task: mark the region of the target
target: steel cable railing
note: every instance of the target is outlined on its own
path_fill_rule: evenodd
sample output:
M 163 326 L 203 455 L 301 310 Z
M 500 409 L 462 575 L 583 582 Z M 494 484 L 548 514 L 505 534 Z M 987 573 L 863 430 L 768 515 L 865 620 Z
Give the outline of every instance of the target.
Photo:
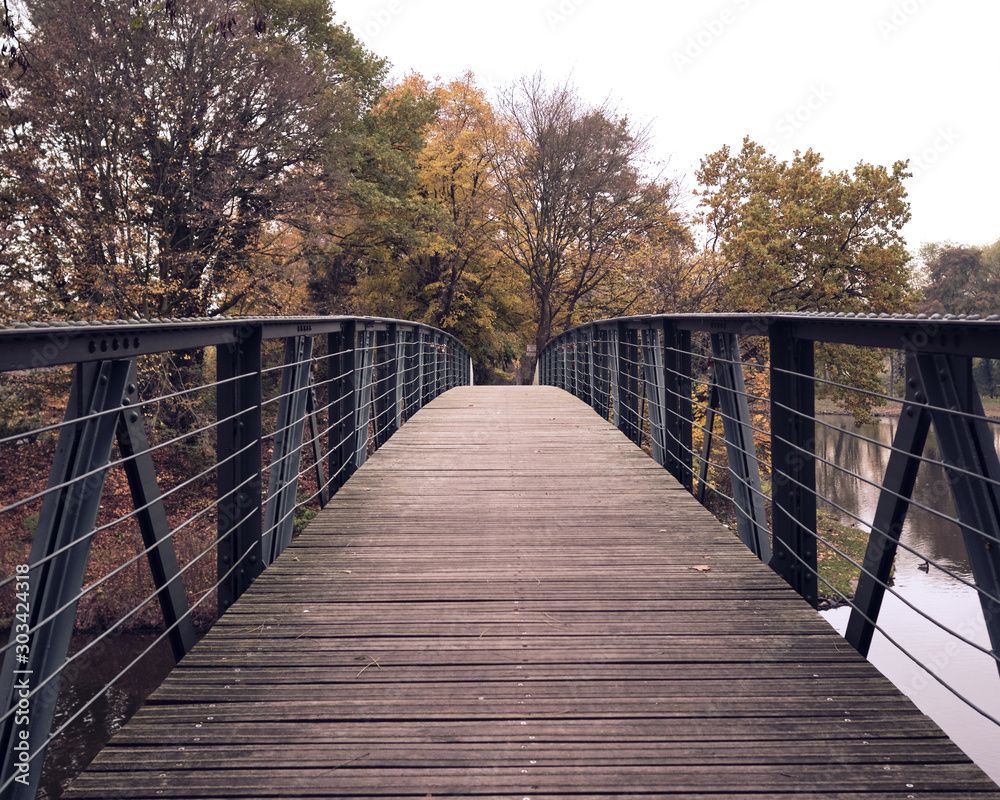
M 838 612 L 829 612 L 851 644 L 867 656 L 875 632 L 983 719 L 991 730 L 975 734 L 1000 746 L 1000 657 L 1000 461 L 997 456 L 997 421 L 986 416 L 974 377 L 981 359 L 1000 358 L 1000 319 L 917 317 L 910 315 L 739 314 L 637 317 L 595 322 L 559 334 L 540 355 L 540 382 L 561 387 L 584 399 L 660 462 L 815 607 L 823 595 L 851 616 L 845 623 Z M 906 363 L 905 396 L 899 393 L 894 375 L 882 388 L 855 388 L 817 360 L 818 345 L 866 348 L 877 363 L 895 353 Z M 959 648 L 985 662 L 980 682 L 995 685 L 993 701 L 975 700 L 979 686 L 955 685 L 938 667 L 943 658 L 921 654 L 926 642 L 909 639 L 897 620 L 904 612 L 930 626 L 938 655 Z M 909 576 L 899 586 L 897 549 L 949 592 L 965 592 L 981 608 L 981 623 L 966 628 L 942 616 L 939 599 L 912 590 Z M 818 398 L 837 394 L 854 397 L 858 408 L 881 406 L 900 421 L 869 431 L 834 425 L 816 413 Z M 959 564 L 905 526 L 908 508 L 936 522 L 949 542 L 958 535 L 965 556 Z M 864 448 L 874 471 L 863 475 L 823 444 L 837 435 L 842 448 Z M 921 495 L 916 475 L 930 469 L 938 475 L 934 496 Z M 857 494 L 862 488 L 878 497 L 873 507 L 861 509 L 844 490 Z M 879 617 L 885 595 L 900 609 L 886 622 Z M 837 406 L 826 400 L 821 411 L 836 414 Z M 892 424 L 891 442 L 877 435 Z M 901 671 L 896 683 L 909 680 Z
M 0 502 L 0 617 L 11 629 L 2 647 L 0 728 L 4 757 L 0 796 L 15 798 L 44 797 L 60 783 L 60 763 L 87 761 L 86 757 L 67 758 L 68 736 L 99 700 L 155 650 L 167 647 L 179 659 L 218 613 L 222 613 L 374 451 L 427 402 L 453 386 L 472 382 L 467 350 L 450 335 L 416 323 L 368 318 L 232 318 L 213 320 L 18 325 L 0 329 L 0 392 L 14 385 L 22 395 L 4 404 L 0 445 L 6 480 Z M 92 670 L 94 657 L 120 648 L 123 629 L 156 629 L 117 673 L 99 676 L 97 690 L 68 705 L 61 690 Z M 81 645 L 73 644 L 77 622 L 98 631 Z M 31 375 L 61 388 L 32 391 Z

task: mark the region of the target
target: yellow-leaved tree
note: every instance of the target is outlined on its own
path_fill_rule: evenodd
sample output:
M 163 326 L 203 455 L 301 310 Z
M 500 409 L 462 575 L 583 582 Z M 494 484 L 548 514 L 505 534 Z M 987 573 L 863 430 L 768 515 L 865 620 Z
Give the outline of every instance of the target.
M 414 73 L 392 88 L 375 112 L 382 113 L 403 102 L 435 108 L 411 152 L 413 169 L 406 199 L 395 207 L 413 227 L 411 235 L 395 239 L 396 248 L 371 249 L 356 285 L 356 306 L 366 313 L 387 314 L 420 320 L 454 334 L 470 347 L 479 381 L 491 381 L 519 356 L 526 313 L 520 277 L 498 249 L 499 230 L 496 219 L 496 184 L 483 144 L 484 131 L 493 126 L 493 110 L 470 72 L 458 79 L 434 85 Z
M 780 161 L 748 137 L 737 154 L 724 147 L 704 158 L 698 171 L 703 222 L 707 228 L 710 247 L 723 274 L 722 304 L 727 311 L 761 312 L 794 311 L 889 313 L 911 311 L 915 297 L 908 267 L 909 257 L 901 231 L 910 216 L 904 183 L 907 163 L 899 160 L 890 168 L 861 162 L 850 172 L 824 170 L 822 156 L 810 150 L 796 155 L 791 162 Z M 875 400 L 868 392 L 880 392 L 883 357 L 874 349 L 823 345 L 817 349 L 817 362 L 831 380 L 820 391 L 853 412 L 859 420 L 868 419 Z

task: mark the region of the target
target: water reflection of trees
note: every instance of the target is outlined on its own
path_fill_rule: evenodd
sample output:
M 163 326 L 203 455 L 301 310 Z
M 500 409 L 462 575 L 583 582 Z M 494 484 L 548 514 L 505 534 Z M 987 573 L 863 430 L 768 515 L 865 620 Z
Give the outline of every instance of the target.
M 824 416 L 817 427 L 817 453 L 824 460 L 817 463 L 817 487 L 819 495 L 830 502 L 820 505 L 838 514 L 844 523 L 870 527 L 878 501 L 880 485 L 884 477 L 897 424 L 896 418 L 887 418 L 876 424 L 855 425 L 852 417 L 845 415 Z M 910 506 L 903 531 L 903 542 L 929 559 L 952 568 L 964 577 L 971 577 L 965 545 L 957 525 L 920 508 Z M 920 466 L 914 492 L 914 501 L 953 517 L 955 512 L 946 473 L 938 464 L 924 462 Z M 901 549 L 897 567 L 911 569 L 924 560 Z M 938 444 L 932 429 L 924 455 L 926 459 L 941 460 Z

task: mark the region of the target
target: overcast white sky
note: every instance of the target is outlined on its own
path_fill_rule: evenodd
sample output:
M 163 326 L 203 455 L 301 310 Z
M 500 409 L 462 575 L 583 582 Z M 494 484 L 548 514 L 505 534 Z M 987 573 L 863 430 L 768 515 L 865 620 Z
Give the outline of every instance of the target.
M 395 78 L 414 70 L 429 78 L 452 79 L 470 69 L 489 93 L 540 70 L 553 82 L 569 78 L 585 99 L 597 104 L 606 99 L 636 122 L 651 124 L 654 154 L 690 190 L 700 158 L 726 144 L 736 149 L 747 134 L 784 160 L 809 147 L 821 154 L 830 170 L 850 169 L 860 161 L 886 165 L 909 157 L 914 177 L 907 182 L 914 217 L 904 232 L 911 252 L 930 240 L 984 245 L 1000 239 L 1000 161 L 997 150 L 1000 140 L 1000 2 L 993 0 L 730 0 L 697 3 L 692 0 L 506 0 L 497 3 L 462 0 L 332 0 L 335 13 L 373 52 L 390 60 Z

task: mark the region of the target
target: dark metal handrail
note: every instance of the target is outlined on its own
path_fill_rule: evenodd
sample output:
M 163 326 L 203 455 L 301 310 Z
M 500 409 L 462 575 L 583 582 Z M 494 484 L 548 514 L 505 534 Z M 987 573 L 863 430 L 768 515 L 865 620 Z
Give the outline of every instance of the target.
M 7 448 L 34 437 L 59 434 L 47 487 L 0 510 L 23 513 L 41 501 L 30 557 L 0 583 L 14 597 L 12 625 L 0 675 L 0 747 L 4 756 L 0 796 L 33 799 L 37 791 L 61 682 L 80 654 L 68 656 L 79 601 L 133 563 L 148 561 L 162 616 L 165 636 L 178 660 L 196 643 L 192 613 L 207 595 L 189 605 L 185 581 L 189 569 L 215 549 L 218 611 L 222 614 L 290 543 L 297 510 L 323 505 L 391 434 L 424 405 L 451 387 L 472 383 L 470 353 L 453 336 L 422 324 L 388 319 L 346 317 L 240 318 L 18 324 L 0 327 L 0 373 L 41 374 L 72 365 L 73 375 L 63 422 L 17 432 L 0 441 Z M 185 386 L 160 397 L 142 397 L 140 374 L 142 357 L 195 350 L 203 362 L 214 361 L 215 380 L 199 386 Z M 133 518 L 141 531 L 143 552 L 85 586 L 88 557 L 95 534 Z M 177 402 L 208 393 L 215 410 L 213 420 L 151 447 L 147 436 L 148 410 L 159 403 Z M 158 451 L 198 436 L 215 438 L 215 463 L 176 486 L 161 490 L 154 458 Z M 134 511 L 114 521 L 97 525 L 106 476 L 112 467 L 121 467 L 127 476 Z M 172 528 L 164 504 L 174 491 L 215 475 L 215 497 Z M 182 568 L 175 545 L 191 526 L 216 517 L 214 541 Z M 315 489 L 306 500 L 297 497 L 306 475 Z M 136 606 L 117 625 L 140 610 Z
M 905 361 L 905 394 L 866 392 L 876 404 L 891 401 L 900 405 L 900 417 L 873 520 L 860 520 L 871 532 L 860 573 L 845 638 L 867 656 L 885 592 L 891 590 L 891 572 L 906 512 L 911 505 L 917 471 L 931 426 L 936 430 L 957 518 L 935 511 L 960 525 L 974 580 L 964 580 L 941 565 L 943 570 L 978 593 L 991 645 L 986 648 L 949 629 L 955 638 L 990 656 L 1000 669 L 1000 462 L 973 374 L 973 358 L 1000 359 L 1000 316 L 809 314 L 710 314 L 629 317 L 584 324 L 555 336 L 539 357 L 539 382 L 564 388 L 594 407 L 675 476 L 680 483 L 705 503 L 707 490 L 730 500 L 739 538 L 815 607 L 823 578 L 816 562 L 819 549 L 849 558 L 817 533 L 817 502 L 830 502 L 816 491 L 816 387 L 853 388 L 816 375 L 816 345 L 828 343 L 900 351 Z M 717 416 L 723 417 L 726 475 L 732 491 L 711 485 L 711 449 Z M 748 391 L 744 371 L 766 378 L 766 396 Z M 741 347 L 768 354 L 744 363 Z M 770 456 L 759 453 L 758 440 L 770 447 Z M 962 698 L 996 724 L 999 720 Z M 766 420 L 755 423 L 751 408 Z

